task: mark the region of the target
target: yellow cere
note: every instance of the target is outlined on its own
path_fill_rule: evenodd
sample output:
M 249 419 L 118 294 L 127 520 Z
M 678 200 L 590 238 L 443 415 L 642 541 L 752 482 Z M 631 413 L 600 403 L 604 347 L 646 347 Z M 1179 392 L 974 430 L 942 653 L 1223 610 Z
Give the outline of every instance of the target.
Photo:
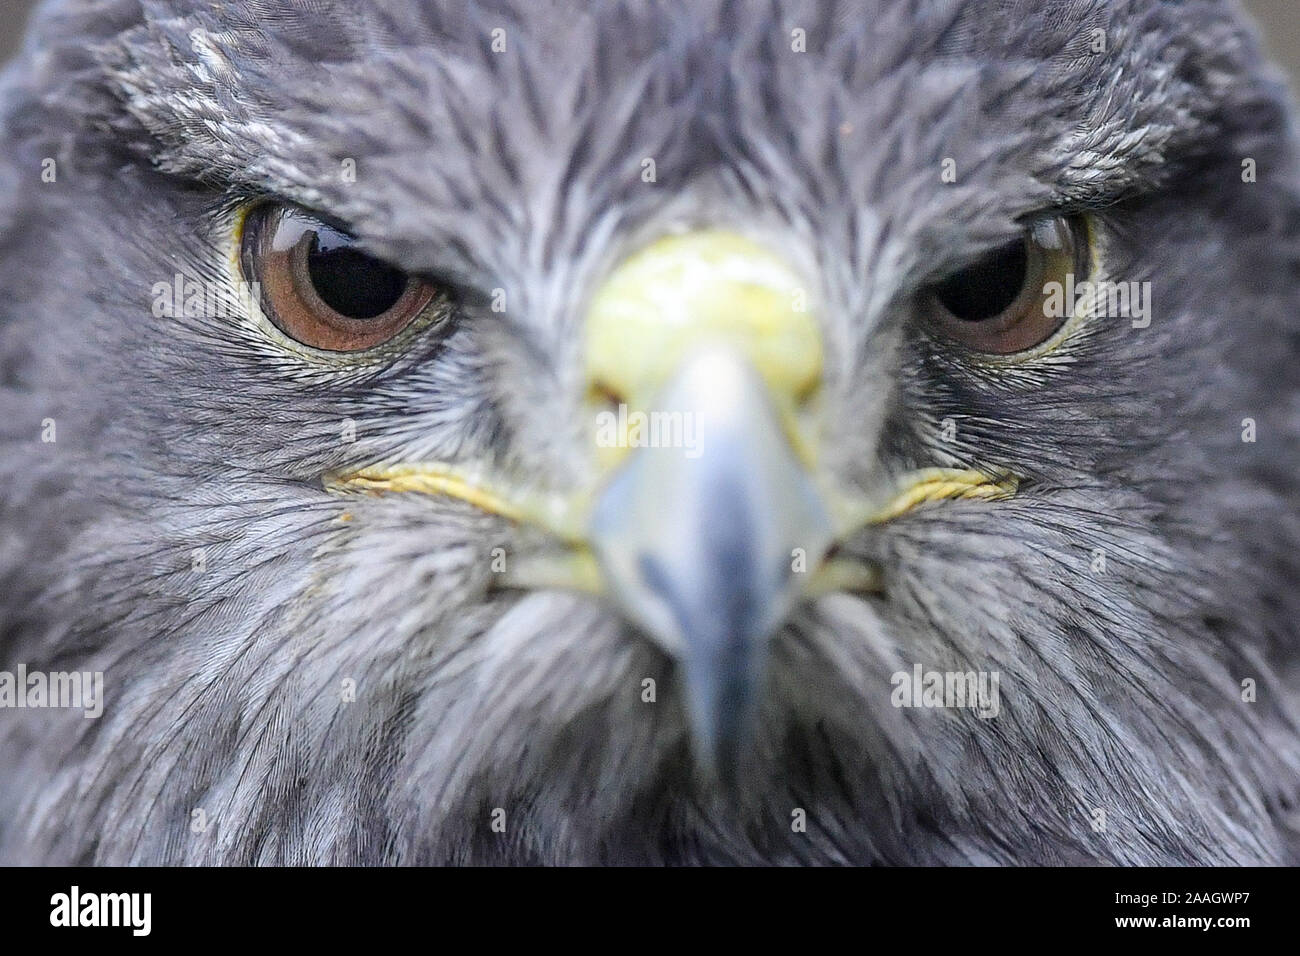
M 822 337 L 811 308 L 809 287 L 780 256 L 747 238 L 727 231 L 709 230 L 664 237 L 627 258 L 612 272 L 593 298 L 586 323 L 586 379 L 592 399 L 626 403 L 631 411 L 650 411 L 658 392 L 691 353 L 705 345 L 724 344 L 747 358 L 764 379 L 779 413 L 790 424 L 801 404 L 814 394 L 822 375 Z

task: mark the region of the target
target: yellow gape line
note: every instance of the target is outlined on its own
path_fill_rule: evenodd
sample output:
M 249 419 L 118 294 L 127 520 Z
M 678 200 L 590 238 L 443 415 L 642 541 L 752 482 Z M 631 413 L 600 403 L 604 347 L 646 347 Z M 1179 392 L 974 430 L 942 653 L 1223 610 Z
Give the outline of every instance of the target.
M 1018 489 L 1019 479 L 1008 472 L 990 473 L 966 469 L 928 468 L 908 473 L 900 483 L 901 491 L 883 507 L 868 514 L 863 521 L 864 526 L 884 523 L 900 516 L 927 502 L 958 499 L 1003 500 L 1013 497 Z
M 499 495 L 453 473 L 407 466 L 390 468 L 364 469 L 355 473 L 327 478 L 327 486 L 335 489 L 375 493 L 398 492 L 415 492 L 433 495 L 443 495 L 462 500 L 486 512 L 517 521 L 523 518 L 523 511 Z
M 500 491 L 481 475 L 447 465 L 431 464 L 406 464 L 392 466 L 364 468 L 353 472 L 327 476 L 323 482 L 327 491 L 378 494 L 411 492 L 459 499 L 485 512 L 514 522 L 534 524 L 568 541 L 579 541 L 581 533 L 574 523 L 576 516 L 570 503 L 559 496 L 530 494 L 500 484 Z
M 471 477 L 469 473 L 446 465 L 411 464 L 382 467 L 373 467 L 327 477 L 324 483 L 327 491 L 378 494 L 411 492 L 459 499 L 483 511 L 519 523 L 531 523 L 555 533 L 569 542 L 581 542 L 583 535 L 579 523 L 583 509 L 577 499 L 566 500 L 560 495 L 526 495 L 512 489 L 500 491 L 485 482 L 481 475 Z M 1004 500 L 1015 496 L 1020 480 L 1009 472 L 991 473 L 967 469 L 927 468 L 908 473 L 897 483 L 901 490 L 883 506 L 867 507 L 856 501 L 846 503 L 840 508 L 846 530 L 886 523 L 928 502 L 959 499 Z

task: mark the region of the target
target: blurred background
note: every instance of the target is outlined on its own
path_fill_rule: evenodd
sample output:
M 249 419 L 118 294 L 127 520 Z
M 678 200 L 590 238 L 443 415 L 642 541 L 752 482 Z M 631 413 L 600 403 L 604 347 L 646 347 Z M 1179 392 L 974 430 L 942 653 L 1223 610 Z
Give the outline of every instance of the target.
M 1245 4 L 1261 23 L 1265 40 L 1273 55 L 1289 69 L 1293 78 L 1300 77 L 1300 0 L 1245 0 Z M 8 59 L 19 45 L 28 11 L 35 5 L 36 0 L 0 0 L 0 63 Z

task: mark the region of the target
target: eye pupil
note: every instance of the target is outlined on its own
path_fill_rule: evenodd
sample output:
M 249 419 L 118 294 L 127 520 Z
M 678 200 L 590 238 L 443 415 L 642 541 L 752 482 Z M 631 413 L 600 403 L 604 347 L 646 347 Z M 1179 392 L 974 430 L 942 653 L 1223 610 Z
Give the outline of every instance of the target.
M 956 317 L 964 321 L 977 322 L 997 316 L 1012 305 L 1023 290 L 1029 264 L 1027 244 L 1023 241 L 1018 241 L 999 250 L 977 263 L 950 277 L 935 288 L 935 294 L 944 307 Z
M 397 304 L 408 286 L 408 278 L 403 272 L 341 243 L 332 242 L 333 237 L 326 233 L 324 239 L 317 233 L 311 233 L 306 259 L 307 271 L 314 289 L 324 303 L 343 316 L 355 319 L 370 319 L 381 315 Z

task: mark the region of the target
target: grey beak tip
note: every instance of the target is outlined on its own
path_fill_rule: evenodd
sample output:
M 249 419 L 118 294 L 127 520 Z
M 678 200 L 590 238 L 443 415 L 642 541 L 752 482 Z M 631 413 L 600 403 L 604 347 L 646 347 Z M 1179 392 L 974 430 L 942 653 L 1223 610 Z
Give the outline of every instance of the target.
M 659 399 L 667 410 L 700 416 L 701 455 L 690 457 L 676 449 L 642 448 L 631 454 L 597 501 L 588 534 L 611 591 L 627 615 L 679 661 L 698 759 L 719 782 L 738 781 L 753 739 L 766 668 L 769 642 L 797 597 L 791 562 L 795 548 L 806 551 L 810 560 L 818 560 L 831 540 L 829 518 L 818 494 L 786 438 L 761 378 L 751 367 L 716 354 L 688 364 Z

